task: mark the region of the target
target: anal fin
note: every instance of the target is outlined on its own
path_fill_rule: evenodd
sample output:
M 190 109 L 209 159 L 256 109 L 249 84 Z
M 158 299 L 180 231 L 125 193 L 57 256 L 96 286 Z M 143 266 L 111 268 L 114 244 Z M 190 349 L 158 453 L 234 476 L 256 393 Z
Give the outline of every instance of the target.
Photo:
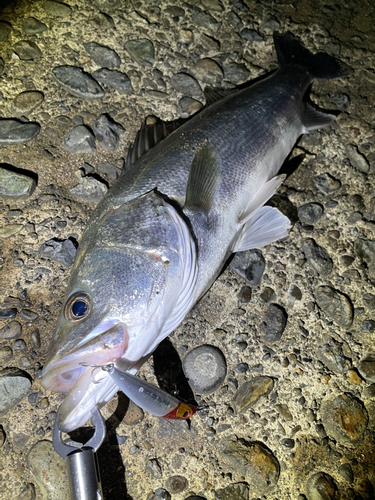
M 329 126 L 336 118 L 336 116 L 331 114 L 322 112 L 316 109 L 307 102 L 304 105 L 304 112 L 302 118 L 304 129 L 304 133 L 307 133 L 316 129 L 323 127 Z

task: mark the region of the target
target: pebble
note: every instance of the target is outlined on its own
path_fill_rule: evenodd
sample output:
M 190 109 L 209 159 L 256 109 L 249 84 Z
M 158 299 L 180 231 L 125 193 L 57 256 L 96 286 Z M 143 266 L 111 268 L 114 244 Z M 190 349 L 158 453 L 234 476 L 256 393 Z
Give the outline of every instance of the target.
M 95 153 L 96 151 L 95 140 L 94 136 L 88 128 L 84 125 L 78 125 L 69 132 L 65 139 L 63 144 L 63 148 L 67 151 L 71 153 L 77 154 L 82 153 Z
M 341 182 L 333 177 L 328 173 L 324 173 L 313 178 L 313 184 L 317 190 L 326 195 L 329 195 L 338 190 L 341 186 Z
M 302 298 L 302 293 L 300 289 L 297 285 L 296 285 L 291 284 L 288 290 L 287 303 L 287 304 L 289 308 L 293 308 L 296 301 L 300 301 Z
M 234 399 L 234 402 L 239 411 L 245 411 L 251 406 L 258 402 L 260 398 L 268 396 L 273 389 L 274 385 L 273 379 L 269 377 L 265 376 L 259 376 L 245 382 L 240 386 Z
M 215 347 L 208 345 L 204 345 L 191 350 L 185 357 L 182 363 L 182 367 L 185 375 L 188 380 L 190 385 L 195 392 L 207 394 L 216 391 L 222 384 L 226 375 L 226 362 L 224 357 L 220 350 Z
M 356 169 L 364 173 L 368 173 L 370 169 L 370 166 L 368 161 L 366 157 L 358 151 L 357 147 L 349 145 L 346 149 L 346 154 L 352 166 Z
M 32 311 L 29 309 L 21 309 L 20 314 L 19 312 L 20 317 L 26 321 L 31 322 L 36 320 L 39 316 L 36 312 Z M 68 241 L 70 241 L 69 239 Z
M 240 32 L 240 36 L 244 39 L 250 41 L 263 41 L 263 38 L 256 30 L 252 29 L 245 28 Z
M 110 29 L 114 27 L 114 23 L 113 19 L 109 15 L 102 12 L 99 12 L 95 17 L 89 20 L 89 23 L 96 29 L 106 30 Z
M 17 95 L 13 101 L 13 109 L 17 116 L 25 114 L 26 115 L 41 104 L 44 99 L 44 94 L 39 91 L 24 91 Z
M 97 70 L 92 73 L 93 77 L 101 83 L 108 86 L 113 88 L 121 94 L 123 95 L 132 94 L 134 91 L 131 82 L 129 78 L 126 74 L 116 70 L 112 70 L 103 68 Z
M 270 343 L 276 342 L 280 340 L 286 327 L 288 316 L 286 312 L 282 307 L 277 304 L 270 304 L 264 317 L 259 329 L 260 336 L 262 341 Z
M 232 62 L 224 67 L 224 73 L 225 79 L 237 85 L 246 82 L 249 78 L 250 72 L 243 64 L 239 64 Z
M 242 287 L 237 295 L 237 299 L 242 303 L 246 303 L 250 302 L 252 294 L 251 289 L 248 285 Z
M 368 267 L 369 273 L 375 276 L 375 240 L 361 239 L 356 239 L 354 243 L 354 248 L 357 255 L 366 263 Z
M 23 226 L 24 225 L 16 224 L 9 224 L 11 225 L 0 226 L 0 238 L 6 239 L 16 234 L 22 230 Z
M 352 483 L 354 478 L 353 470 L 350 464 L 351 463 L 345 463 L 339 466 L 338 470 L 339 473 L 347 482 Z
M 73 264 L 75 257 L 76 252 L 76 248 L 73 243 L 70 239 L 59 241 L 56 239 L 50 239 L 41 245 L 39 251 L 43 256 L 47 257 L 52 260 L 59 262 L 65 266 L 69 267 Z
M 171 493 L 179 493 L 185 490 L 188 486 L 188 480 L 183 476 L 179 475 L 175 475 L 167 479 L 166 484 L 166 486 Z
M 44 23 L 33 17 L 27 17 L 29 18 L 24 18 L 22 21 L 22 26 L 25 34 L 28 35 L 34 35 L 42 32 L 47 30 L 48 28 Z
M 244 373 L 249 370 L 249 367 L 247 363 L 240 363 L 235 367 L 235 371 L 238 373 Z
M 375 321 L 373 320 L 364 320 L 361 325 L 361 332 L 364 332 L 371 333 L 375 332 Z
M 154 494 L 151 498 L 147 498 L 147 500 L 171 500 L 171 496 L 169 492 L 163 488 L 157 488 L 154 493 Z
M 322 422 L 328 435 L 336 440 L 343 445 L 355 445 L 362 436 L 367 427 L 368 421 L 368 414 L 362 402 L 361 402 L 350 394 L 346 393 L 339 396 L 332 400 L 328 400 L 323 403 L 321 407 Z
M 98 165 L 97 167 L 100 173 L 104 174 L 105 178 L 112 181 L 116 180 L 119 176 L 121 172 L 121 170 L 114 165 L 106 162 Z
M 2 328 L 0 330 L 0 338 L 3 339 L 14 339 L 20 337 L 22 333 L 22 327 L 20 323 L 16 321 L 11 321 Z
M 181 118 L 187 118 L 191 116 L 197 112 L 203 107 L 202 103 L 196 100 L 189 97 L 183 97 L 179 100 L 178 105 L 178 107 Z
M 58 1 L 50 0 L 46 0 L 43 5 L 46 14 L 52 17 L 68 17 L 73 12 L 70 6 L 62 2 Z
M 95 42 L 91 42 L 84 44 L 85 49 L 89 54 L 93 60 L 96 64 L 102 67 L 109 68 L 114 68 L 120 66 L 121 60 L 117 53 L 114 50 Z
M 202 95 L 202 90 L 199 84 L 196 79 L 189 75 L 185 73 L 179 73 L 174 75 L 173 75 L 170 81 L 173 88 L 177 91 L 187 96 L 193 97 L 195 95 Z
M 70 190 L 71 195 L 76 199 L 81 201 L 88 202 L 97 202 L 101 200 L 107 192 L 108 190 L 107 186 L 102 182 L 98 180 L 93 177 L 86 176 L 81 179 L 79 184 L 71 189 Z
M 368 293 L 367 293 L 363 295 L 362 299 L 363 303 L 366 308 L 371 310 L 375 309 L 375 295 Z
M 200 11 L 192 15 L 192 22 L 194 26 L 199 26 L 202 28 L 206 29 L 211 32 L 215 33 L 216 32 L 220 29 L 221 25 L 221 23 L 219 23 L 208 13 Z
M 368 354 L 359 362 L 358 366 L 358 370 L 361 376 L 369 383 L 375 383 L 375 354 Z
M 29 61 L 31 60 L 40 59 L 43 55 L 41 51 L 35 42 L 30 41 L 26 40 L 21 40 L 14 45 L 14 50 L 18 56 L 22 60 Z
M 280 472 L 280 467 L 278 461 L 270 449 L 260 442 L 251 442 L 241 438 L 236 441 L 232 441 L 222 452 L 222 458 L 225 464 L 235 471 L 236 474 L 240 474 L 245 477 L 252 493 L 259 492 L 265 494 L 277 484 Z
M 257 249 L 236 253 L 234 257 L 230 263 L 230 267 L 235 271 L 242 277 L 246 279 L 250 286 L 254 287 L 259 285 L 261 281 L 265 268 L 265 260 L 261 251 Z
M 13 352 L 12 348 L 8 346 L 5 346 L 0 348 L 0 365 L 6 365 L 10 359 L 12 359 L 13 356 Z
M 143 38 L 138 39 L 128 40 L 124 45 L 125 49 L 137 64 L 144 65 L 154 65 L 155 51 L 153 43 L 149 39 Z
M 17 368 L 9 367 L 0 371 L 0 413 L 5 412 L 12 408 L 24 398 L 28 393 L 31 386 L 31 380 L 29 375 L 25 372 Z
M 352 367 L 352 362 L 350 358 L 344 352 L 343 348 L 343 344 L 330 337 L 327 343 L 320 347 L 319 347 L 317 352 L 319 360 L 332 371 L 338 373 L 345 373 Z
M 106 114 L 101 114 L 95 121 L 93 124 L 93 130 L 96 139 L 101 147 L 109 151 L 114 151 L 118 148 L 120 140 L 120 135 L 124 133 L 124 129 L 121 125 L 116 123 Z
M 221 68 L 218 63 L 213 60 L 208 58 L 204 58 L 196 62 L 192 67 L 191 72 L 196 79 L 201 82 L 207 85 L 213 85 L 211 86 L 219 85 L 221 80 L 223 77 L 223 72 Z
M 7 40 L 9 36 L 13 29 L 12 26 L 9 22 L 4 21 L 0 21 L 0 42 L 3 42 Z
M 337 290 L 331 287 L 323 285 L 316 288 L 315 293 L 316 302 L 321 309 L 340 326 L 347 328 L 351 326 L 353 319 L 353 309 L 350 300 L 343 294 Z
M 0 145 L 10 145 L 23 143 L 27 142 L 31 140 L 38 134 L 40 130 L 40 125 L 36 123 L 32 122 L 22 122 L 15 119 L 0 119 Z
M 308 238 L 303 241 L 301 249 L 304 253 L 307 260 L 311 267 L 318 273 L 322 275 L 328 275 L 332 272 L 333 268 L 333 263 L 327 251 L 322 247 L 316 243 L 314 239 Z
M 18 351 L 23 350 L 27 347 L 25 341 L 23 339 L 19 339 L 15 341 L 13 345 L 13 350 Z
M 146 471 L 147 471 L 156 479 L 161 479 L 162 477 L 162 470 L 157 459 L 152 459 L 147 461 L 146 466 Z
M 0 310 L 0 320 L 8 319 L 12 319 L 16 317 L 17 313 L 17 309 L 15 308 L 8 308 Z
M 52 72 L 58 83 L 66 90 L 73 95 L 86 99 L 101 99 L 104 95 L 104 91 L 95 79 L 78 67 L 65 65 L 53 68 Z
M 311 476 L 308 480 L 306 486 L 306 492 L 308 500 L 339 500 L 340 496 L 338 491 L 337 486 L 333 478 L 326 473 L 320 472 Z
M 309 203 L 302 206 L 297 209 L 298 213 L 299 220 L 303 223 L 308 224 L 313 224 L 319 220 L 323 213 L 323 208 L 321 204 L 315 203 Z
M 233 483 L 222 489 L 215 490 L 215 500 L 249 500 L 249 486 L 244 483 Z

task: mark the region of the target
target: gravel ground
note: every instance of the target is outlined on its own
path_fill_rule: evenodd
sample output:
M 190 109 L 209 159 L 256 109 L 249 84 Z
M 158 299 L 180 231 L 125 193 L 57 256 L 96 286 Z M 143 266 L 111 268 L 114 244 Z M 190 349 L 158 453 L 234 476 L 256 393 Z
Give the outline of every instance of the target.
M 290 174 L 272 201 L 294 222 L 289 237 L 268 247 L 238 255 L 184 321 L 141 370 L 139 375 L 184 398 L 194 397 L 200 408 L 190 423 L 166 421 L 146 414 L 119 394 L 102 409 L 109 432 L 99 454 L 105 499 L 259 499 L 375 499 L 374 409 L 375 405 L 375 183 L 375 113 L 374 11 L 369 0 L 340 2 L 313 0 L 268 1 L 236 0 L 167 1 L 69 0 L 64 3 L 46 0 L 9 2 L 0 12 L 0 272 L 0 499 L 66 499 L 68 494 L 65 464 L 52 450 L 51 431 L 63 395 L 45 392 L 38 379 L 61 305 L 78 242 L 94 206 L 118 177 L 129 147 L 146 115 L 168 120 L 191 116 L 205 104 L 203 90 L 207 85 L 228 89 L 277 68 L 272 32 L 291 30 L 313 53 L 322 50 L 338 57 L 352 69 L 349 78 L 313 83 L 311 99 L 322 108 L 341 112 L 333 126 L 302 137 L 284 169 Z M 183 369 L 191 376 L 191 388 L 187 385 Z M 85 434 L 85 429 L 71 435 L 74 440 Z

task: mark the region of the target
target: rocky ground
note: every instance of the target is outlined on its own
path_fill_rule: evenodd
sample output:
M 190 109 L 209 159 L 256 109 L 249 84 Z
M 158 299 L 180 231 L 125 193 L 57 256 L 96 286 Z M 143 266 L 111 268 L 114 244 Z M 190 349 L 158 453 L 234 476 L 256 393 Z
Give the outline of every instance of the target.
M 109 434 L 99 453 L 105 499 L 277 499 L 375 499 L 375 347 L 375 183 L 375 120 L 374 13 L 371 0 L 338 2 L 315 0 L 262 1 L 242 0 L 159 1 L 68 0 L 64 3 L 45 0 L 9 2 L 0 11 L 0 266 L 0 499 L 64 499 L 68 497 L 65 464 L 52 449 L 51 431 L 62 395 L 44 391 L 39 378 L 78 243 L 95 204 L 118 177 L 131 142 L 145 117 L 151 115 L 170 120 L 195 114 L 205 103 L 204 87 L 230 88 L 277 68 L 272 32 L 291 30 L 312 52 L 322 50 L 340 58 L 352 71 L 347 79 L 314 83 L 311 98 L 320 107 L 341 112 L 332 127 L 303 136 L 284 170 L 290 174 L 272 201 L 292 219 L 290 237 L 260 250 L 237 255 L 210 290 L 138 375 L 184 398 L 194 397 L 199 405 L 198 413 L 188 422 L 175 423 L 147 415 L 119 394 L 103 408 Z M 192 386 L 187 386 L 180 360 Z

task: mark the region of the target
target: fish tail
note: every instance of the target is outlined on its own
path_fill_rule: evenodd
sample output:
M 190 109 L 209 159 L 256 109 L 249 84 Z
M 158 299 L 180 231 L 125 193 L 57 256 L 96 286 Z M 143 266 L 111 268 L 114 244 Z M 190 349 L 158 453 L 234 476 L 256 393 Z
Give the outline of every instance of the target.
M 321 52 L 313 54 L 307 49 L 289 32 L 284 34 L 274 33 L 274 40 L 278 61 L 281 66 L 290 64 L 302 66 L 308 69 L 312 81 L 316 80 L 338 78 L 346 75 L 347 73 L 342 63 L 332 56 L 328 54 Z

